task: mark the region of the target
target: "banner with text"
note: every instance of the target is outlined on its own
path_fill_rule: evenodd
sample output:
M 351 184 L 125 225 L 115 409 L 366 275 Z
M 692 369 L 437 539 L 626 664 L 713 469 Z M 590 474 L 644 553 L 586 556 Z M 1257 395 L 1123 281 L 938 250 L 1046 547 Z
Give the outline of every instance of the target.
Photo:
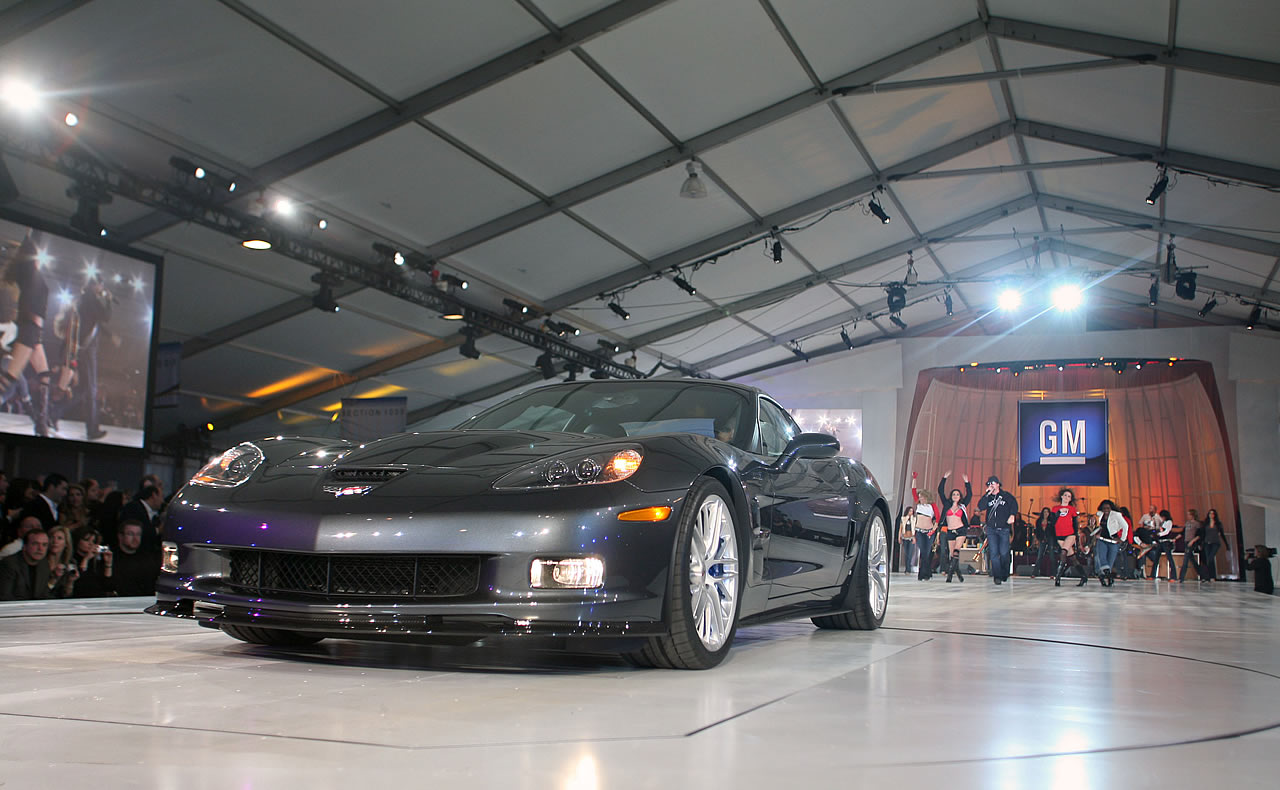
M 1048 485 L 1109 486 L 1108 425 L 1107 401 L 1102 399 L 1052 401 L 1020 401 L 1018 415 L 1019 485 Z
M 395 397 L 369 398 L 343 398 L 341 402 L 341 438 L 357 442 L 366 442 L 395 433 L 404 432 L 406 425 L 407 397 Z

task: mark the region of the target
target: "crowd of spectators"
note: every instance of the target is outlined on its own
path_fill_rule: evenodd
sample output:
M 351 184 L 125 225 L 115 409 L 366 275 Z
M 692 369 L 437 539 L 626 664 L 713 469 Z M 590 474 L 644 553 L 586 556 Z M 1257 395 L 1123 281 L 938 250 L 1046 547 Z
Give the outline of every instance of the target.
M 161 513 L 166 499 L 163 484 L 154 474 L 143 477 L 135 491 L 128 494 L 90 478 L 75 484 L 56 471 L 38 479 L 10 478 L 0 470 L 0 601 L 152 595 L 161 565 Z

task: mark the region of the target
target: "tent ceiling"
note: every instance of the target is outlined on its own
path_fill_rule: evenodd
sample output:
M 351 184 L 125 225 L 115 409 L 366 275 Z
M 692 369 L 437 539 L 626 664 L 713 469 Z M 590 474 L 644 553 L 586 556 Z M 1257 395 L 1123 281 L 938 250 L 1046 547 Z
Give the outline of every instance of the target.
M 84 114 L 80 141 L 124 169 L 166 179 L 171 154 L 200 161 L 333 220 L 323 243 L 370 263 L 373 240 L 416 251 L 472 281 L 466 298 L 497 313 L 510 297 L 579 327 L 584 349 L 604 338 L 635 350 L 639 369 L 666 364 L 728 377 L 768 365 L 800 363 L 795 351 L 841 346 L 842 326 L 856 345 L 903 334 L 1007 331 L 1013 323 L 988 317 L 997 279 L 1070 268 L 1108 274 L 1090 290 L 1100 327 L 1241 323 L 1252 306 L 1226 296 L 1211 316 L 1195 315 L 1210 292 L 1237 294 L 1280 307 L 1275 278 L 1280 255 L 1280 62 L 1280 6 L 1239 0 L 904 0 L 888 3 L 793 0 L 501 0 L 477 5 L 443 0 L 361 6 L 327 0 L 174 0 L 160 8 L 134 0 L 0 4 L 0 74 L 27 73 Z M 327 428 L 333 402 L 371 392 L 404 394 L 415 416 L 428 416 L 538 382 L 534 349 L 502 337 L 481 338 L 479 361 L 458 357 L 459 325 L 408 301 L 355 284 L 342 285 L 337 316 L 309 309 L 314 267 L 279 254 L 246 252 L 232 238 L 119 198 L 102 215 L 117 234 L 167 258 L 159 336 L 187 343 L 181 406 L 157 414 L 158 434 L 211 420 L 241 434 Z M 74 208 L 65 178 L 6 142 L 3 160 L 22 194 L 9 208 L 61 224 Z M 1172 232 L 1179 265 L 1196 270 L 1200 286 L 1195 302 L 1179 300 L 1165 281 L 1154 311 L 1145 301 Z M 904 278 L 909 252 L 919 278 L 899 330 L 887 321 L 884 283 Z M 699 201 L 677 197 L 690 158 L 699 161 L 710 195 Z M 1153 207 L 1142 201 L 1156 177 L 1156 161 L 1199 173 L 1171 174 L 1169 192 Z M 1073 71 L 1000 80 L 967 75 L 1046 66 Z M 763 236 L 773 226 L 805 229 L 783 233 L 783 262 L 774 264 Z M 888 226 L 866 214 L 867 196 L 879 185 Z M 956 281 L 954 321 L 944 314 L 945 283 Z M 671 282 L 673 265 L 699 290 L 688 295 Z M 880 88 L 840 97 L 828 89 L 872 84 Z M 690 265 L 746 241 L 753 243 L 694 269 Z M 632 315 L 625 322 L 606 307 L 615 297 Z M 1096 67 L 1099 59 L 1149 56 Z M 890 83 L 931 80 L 908 91 Z

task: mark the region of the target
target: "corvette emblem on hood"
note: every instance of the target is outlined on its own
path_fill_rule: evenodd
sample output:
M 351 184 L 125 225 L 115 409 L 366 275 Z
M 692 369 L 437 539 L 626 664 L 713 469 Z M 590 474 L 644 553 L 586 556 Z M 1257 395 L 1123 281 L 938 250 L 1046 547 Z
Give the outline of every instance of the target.
M 323 487 L 324 491 L 332 494 L 336 497 L 351 496 L 357 496 L 365 494 L 372 490 L 375 486 L 369 485 L 345 486 L 329 485 Z

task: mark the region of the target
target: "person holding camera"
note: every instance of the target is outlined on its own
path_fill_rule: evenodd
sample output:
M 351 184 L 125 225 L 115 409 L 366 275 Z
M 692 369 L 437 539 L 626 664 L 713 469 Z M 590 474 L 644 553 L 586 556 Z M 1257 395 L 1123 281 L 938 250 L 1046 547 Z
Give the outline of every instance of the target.
M 49 588 L 51 597 L 60 598 L 70 597 L 78 572 L 77 568 L 73 561 L 74 552 L 70 530 L 64 526 L 57 526 L 48 530 L 49 546 L 46 556 L 46 561 L 50 568 Z
M 1010 493 L 1002 491 L 1001 482 L 997 476 L 991 474 L 986 481 L 986 492 L 977 505 L 977 510 L 986 512 L 985 517 L 989 572 L 994 584 L 1002 584 L 1009 576 L 1009 568 L 1011 533 L 1019 509 L 1016 500 Z
M 78 576 L 72 590 L 72 598 L 104 597 L 114 594 L 113 563 L 113 555 L 108 546 L 102 544 L 101 534 L 97 530 L 89 529 L 81 533 L 76 542 L 76 557 Z
M 1262 545 L 1258 545 L 1246 551 L 1246 568 L 1254 574 L 1255 583 L 1254 591 L 1270 595 L 1274 595 L 1274 584 L 1271 566 L 1271 558 L 1276 554 L 1276 550 Z

